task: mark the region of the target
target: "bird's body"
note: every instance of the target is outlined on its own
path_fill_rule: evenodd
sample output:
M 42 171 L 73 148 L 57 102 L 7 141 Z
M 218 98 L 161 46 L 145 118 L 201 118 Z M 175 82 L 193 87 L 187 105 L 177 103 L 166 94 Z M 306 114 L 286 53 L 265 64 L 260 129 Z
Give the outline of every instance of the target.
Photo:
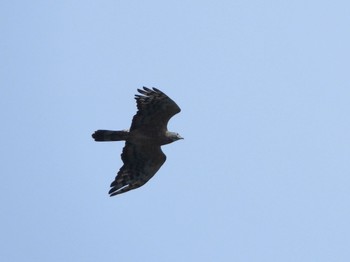
M 136 114 L 133 118 L 130 130 L 115 131 L 107 130 L 97 130 L 91 136 L 97 141 L 126 141 L 121 157 L 124 164 L 120 169 L 117 176 L 111 185 L 110 196 L 120 194 L 139 187 L 143 185 L 156 173 L 166 160 L 166 155 L 161 151 L 161 146 L 183 138 L 178 134 L 167 130 L 167 124 L 170 118 L 181 111 L 177 104 L 162 92 L 155 88 L 151 89 L 144 87 L 145 90 L 137 89 L 143 95 L 135 95 L 138 110 Z

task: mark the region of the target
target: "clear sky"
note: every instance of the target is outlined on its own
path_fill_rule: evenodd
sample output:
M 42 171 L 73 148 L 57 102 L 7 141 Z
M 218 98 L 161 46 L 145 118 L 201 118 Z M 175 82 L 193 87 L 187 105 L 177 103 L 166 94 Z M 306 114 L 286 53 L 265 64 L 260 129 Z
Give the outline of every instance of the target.
M 349 1 L 298 0 L 294 1 L 159 1 L 103 1 L 26 1 L 4 1 L 0 2 L 0 116 L 1 122 L 0 261 L 88 261 L 232 261 L 243 262 L 350 261 L 350 5 Z M 180 133 L 186 139 L 163 147 L 167 161 L 154 178 L 142 188 L 111 198 L 107 195 L 110 185 L 122 163 L 119 157 L 124 143 L 95 143 L 90 134 L 97 129 L 126 129 L 137 109 L 133 95 L 143 85 L 161 89 L 179 104 L 183 111 L 171 120 L 169 129 Z

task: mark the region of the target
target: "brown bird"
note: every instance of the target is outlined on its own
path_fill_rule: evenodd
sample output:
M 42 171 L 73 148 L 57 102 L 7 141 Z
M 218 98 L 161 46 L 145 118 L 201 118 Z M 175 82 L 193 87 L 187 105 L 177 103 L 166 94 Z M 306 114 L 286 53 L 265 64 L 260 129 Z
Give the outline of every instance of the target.
M 139 94 L 135 95 L 138 110 L 132 121 L 131 126 L 129 130 L 116 131 L 106 130 L 97 130 L 92 135 L 95 141 L 126 141 L 121 156 L 123 163 L 115 179 L 111 184 L 111 188 L 109 192 L 110 196 L 114 196 L 142 186 L 151 179 L 164 163 L 166 160 L 166 156 L 161 149 L 162 145 L 168 144 L 183 138 L 178 133 L 167 131 L 167 124 L 171 117 L 180 112 L 181 110 L 177 104 L 165 94 L 157 88 L 151 88 L 143 87 L 143 89 L 138 89 Z

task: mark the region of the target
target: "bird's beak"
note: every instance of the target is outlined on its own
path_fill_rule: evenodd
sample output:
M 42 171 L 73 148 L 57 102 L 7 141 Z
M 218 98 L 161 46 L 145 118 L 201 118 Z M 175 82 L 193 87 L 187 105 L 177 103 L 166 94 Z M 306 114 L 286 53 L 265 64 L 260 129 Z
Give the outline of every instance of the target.
M 179 135 L 178 138 L 181 139 L 185 139 Z

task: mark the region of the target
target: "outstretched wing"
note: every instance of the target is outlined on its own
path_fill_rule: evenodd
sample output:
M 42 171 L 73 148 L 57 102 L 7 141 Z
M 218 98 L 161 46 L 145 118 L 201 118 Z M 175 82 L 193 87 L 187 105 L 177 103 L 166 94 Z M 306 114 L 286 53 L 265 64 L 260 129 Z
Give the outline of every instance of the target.
M 161 150 L 160 146 L 147 144 L 140 145 L 136 145 L 129 142 L 126 142 L 125 146 L 122 153 L 121 157 L 124 164 L 119 171 L 115 179 L 111 184 L 111 188 L 109 192 L 110 196 L 114 196 L 128 191 L 139 187 L 143 185 L 150 180 L 163 164 L 166 160 L 166 156 Z
M 133 118 L 130 130 L 131 131 L 142 128 L 142 131 L 146 133 L 153 133 L 151 134 L 159 133 L 163 134 L 167 129 L 167 124 L 170 118 L 181 111 L 181 110 L 177 104 L 165 94 L 157 88 L 150 89 L 146 87 L 143 87 L 144 90 L 138 88 L 138 92 L 143 95 L 135 95 L 138 110 L 136 114 Z

